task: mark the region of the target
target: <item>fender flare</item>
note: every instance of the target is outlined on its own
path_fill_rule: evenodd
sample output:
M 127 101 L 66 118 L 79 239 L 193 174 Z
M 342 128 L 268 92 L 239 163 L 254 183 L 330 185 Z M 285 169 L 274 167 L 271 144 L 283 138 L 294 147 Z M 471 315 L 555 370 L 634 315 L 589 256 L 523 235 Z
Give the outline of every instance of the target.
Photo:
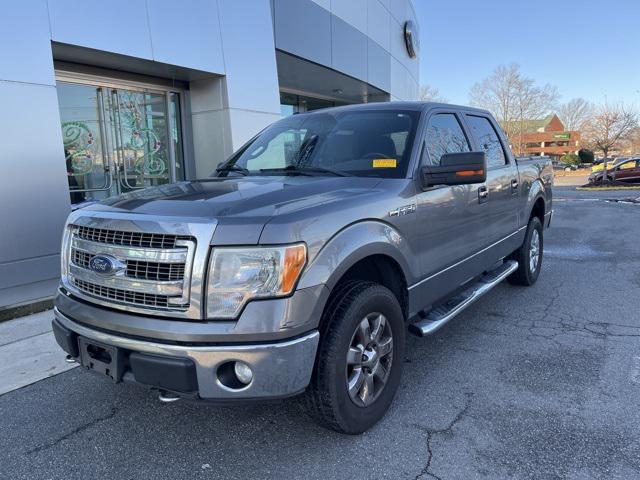
M 541 179 L 537 179 L 532 182 L 531 187 L 528 193 L 527 200 L 527 212 L 526 210 L 527 215 L 525 219 L 527 222 L 531 216 L 534 207 L 538 199 L 542 199 L 544 207 L 544 215 L 546 212 L 547 206 L 546 191 L 545 187 Z
M 310 261 L 304 271 L 300 280 L 298 288 L 304 288 L 322 284 L 331 290 L 348 270 L 359 261 L 371 255 L 384 255 L 391 258 L 399 265 L 408 286 L 415 282 L 415 276 L 407 260 L 414 257 L 407 242 L 397 230 L 390 225 L 380 221 L 364 220 L 347 226 L 335 234 Z

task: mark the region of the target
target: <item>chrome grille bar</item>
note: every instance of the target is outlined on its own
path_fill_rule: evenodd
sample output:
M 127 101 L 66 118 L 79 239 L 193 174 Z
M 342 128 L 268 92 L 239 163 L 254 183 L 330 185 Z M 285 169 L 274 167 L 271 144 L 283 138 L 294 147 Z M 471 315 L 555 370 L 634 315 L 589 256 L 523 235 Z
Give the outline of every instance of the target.
M 108 244 L 85 240 L 74 236 L 72 239 L 72 248 L 95 254 L 107 254 L 112 255 L 118 258 L 129 260 L 146 260 L 163 263 L 186 263 L 188 255 L 188 248 L 159 249 L 155 248 L 141 248 L 121 246 L 116 246 Z
M 159 295 L 181 297 L 183 290 L 183 281 L 172 281 L 160 282 L 147 280 L 133 279 L 122 276 L 114 276 L 106 277 L 88 270 L 72 264 L 69 271 L 71 277 L 98 285 L 144 293 Z
M 189 237 L 177 235 L 127 231 L 121 231 L 99 228 L 78 225 L 76 235 L 81 238 L 95 242 L 148 248 L 175 248 L 177 240 L 188 240 Z
M 185 272 L 185 263 L 161 263 L 136 260 L 127 260 L 125 274 L 126 277 L 160 281 L 177 280 L 183 280 Z M 72 263 L 85 269 L 90 269 L 89 264 L 93 254 L 77 249 L 72 249 Z
M 134 292 L 94 284 L 76 279 L 73 282 L 76 287 L 85 292 L 93 296 L 104 298 L 118 302 L 137 305 L 154 308 L 165 308 L 169 307 L 168 298 L 164 296 Z

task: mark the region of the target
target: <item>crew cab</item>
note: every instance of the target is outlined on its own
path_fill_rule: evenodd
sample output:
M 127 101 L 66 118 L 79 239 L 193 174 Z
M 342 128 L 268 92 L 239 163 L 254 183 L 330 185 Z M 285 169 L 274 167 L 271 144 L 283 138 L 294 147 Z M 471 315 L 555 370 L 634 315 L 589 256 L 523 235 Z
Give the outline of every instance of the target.
M 55 302 L 53 330 L 68 359 L 115 382 L 132 382 L 157 390 L 165 403 L 181 399 L 224 403 L 298 396 L 306 412 L 321 425 L 348 434 L 362 433 L 383 418 L 401 381 L 406 331 L 429 336 L 505 278 L 518 285 L 534 285 L 541 271 L 545 229 L 551 224 L 553 171 L 549 158 L 515 159 L 499 126 L 487 110 L 425 102 L 400 102 L 339 107 L 291 116 L 270 125 L 217 167 L 211 177 L 127 193 L 74 211 L 65 225 L 62 246 L 62 278 Z

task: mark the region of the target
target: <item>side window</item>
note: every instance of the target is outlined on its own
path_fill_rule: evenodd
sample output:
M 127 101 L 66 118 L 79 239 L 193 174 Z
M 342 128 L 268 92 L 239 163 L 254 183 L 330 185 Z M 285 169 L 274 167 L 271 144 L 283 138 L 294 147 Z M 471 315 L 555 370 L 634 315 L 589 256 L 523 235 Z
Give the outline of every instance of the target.
M 470 147 L 468 141 L 455 115 L 447 113 L 445 114 L 436 114 L 431 117 L 427 126 L 426 139 L 426 146 L 429 156 L 429 165 L 440 165 L 441 158 L 444 154 L 453 153 L 470 152 Z
M 488 168 L 504 166 L 506 163 L 506 157 L 502 145 L 494 128 L 488 118 L 468 115 L 467 119 L 473 135 L 480 148 L 485 152 L 487 159 L 487 164 Z
M 636 162 L 637 161 L 634 160 L 630 161 L 620 164 L 617 169 L 619 170 L 630 169 L 635 168 L 636 166 Z

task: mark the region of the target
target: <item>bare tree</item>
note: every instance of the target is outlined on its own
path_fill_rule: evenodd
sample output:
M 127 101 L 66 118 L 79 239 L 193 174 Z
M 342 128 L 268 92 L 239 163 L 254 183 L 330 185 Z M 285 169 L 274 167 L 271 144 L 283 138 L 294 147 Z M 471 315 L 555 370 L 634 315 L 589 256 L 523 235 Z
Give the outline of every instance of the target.
M 419 93 L 419 100 L 423 101 L 435 102 L 444 103 L 448 101 L 443 97 L 441 95 L 438 89 L 430 85 L 421 85 Z
M 491 75 L 473 86 L 470 92 L 470 104 L 490 110 L 496 117 L 509 139 L 517 154 L 522 155 L 525 146 L 522 139 L 526 129 L 527 120 L 537 119 L 546 116 L 554 107 L 559 97 L 556 87 L 546 84 L 539 87 L 533 79 L 525 77 L 521 74 L 519 65 L 514 63 L 508 65 L 501 65 L 496 68 Z
M 589 120 L 593 112 L 593 104 L 582 98 L 575 98 L 567 102 L 562 104 L 558 109 L 557 113 L 565 127 L 569 131 L 582 131 Z
M 587 142 L 594 150 L 602 151 L 604 158 L 604 172 L 607 172 L 607 161 L 610 151 L 617 147 L 633 133 L 635 128 L 638 127 L 638 113 L 621 102 L 617 103 L 611 103 L 605 100 L 604 103 L 596 107 L 593 115 L 585 130 L 585 138 Z M 603 181 L 607 181 L 606 175 L 603 175 Z

